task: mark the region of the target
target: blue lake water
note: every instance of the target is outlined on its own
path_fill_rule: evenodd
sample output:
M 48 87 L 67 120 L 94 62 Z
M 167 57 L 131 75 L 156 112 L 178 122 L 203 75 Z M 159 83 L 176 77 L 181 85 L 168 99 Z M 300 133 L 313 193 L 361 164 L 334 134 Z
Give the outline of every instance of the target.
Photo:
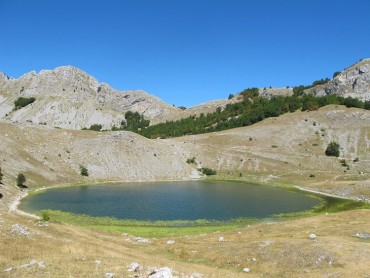
M 32 195 L 23 200 L 20 209 L 34 213 L 41 210 L 50 209 L 101 217 L 114 217 L 120 219 L 148 220 L 152 221 L 163 220 L 195 220 L 200 219 L 229 220 L 235 218 L 265 218 L 280 213 L 288 213 L 306 210 L 320 203 L 320 200 L 302 192 L 291 191 L 287 189 L 269 186 L 230 182 L 188 181 L 184 182 L 163 182 L 108 184 L 87 186 L 59 188 L 48 190 L 43 193 Z

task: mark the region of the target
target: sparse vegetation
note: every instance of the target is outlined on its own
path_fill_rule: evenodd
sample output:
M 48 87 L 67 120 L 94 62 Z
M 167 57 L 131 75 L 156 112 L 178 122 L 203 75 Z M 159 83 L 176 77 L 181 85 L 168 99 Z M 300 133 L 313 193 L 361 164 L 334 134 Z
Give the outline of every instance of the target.
M 0 166 L 0 184 L 3 184 L 2 181 L 3 176 L 2 171 Z
M 325 154 L 328 156 L 332 156 L 339 157 L 340 153 L 340 146 L 337 142 L 331 141 L 333 142 L 330 142 L 326 149 Z
M 349 166 L 346 161 L 345 159 L 341 159 L 340 162 L 343 167 L 345 167 L 349 168 Z
M 32 103 L 36 100 L 34 97 L 27 98 L 21 97 L 20 97 L 15 101 L 14 102 L 15 108 L 16 110 L 24 107 Z
M 85 166 L 81 165 L 80 166 L 80 175 L 83 176 L 89 176 L 88 170 Z
M 194 164 L 196 159 L 195 157 L 191 157 L 193 158 L 189 158 L 185 161 L 189 164 Z

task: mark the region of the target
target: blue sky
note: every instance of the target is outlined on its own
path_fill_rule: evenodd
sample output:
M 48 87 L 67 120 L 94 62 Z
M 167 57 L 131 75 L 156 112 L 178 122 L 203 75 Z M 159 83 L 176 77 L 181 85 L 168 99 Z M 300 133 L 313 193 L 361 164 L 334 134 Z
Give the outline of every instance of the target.
M 100 82 L 105 82 L 120 90 L 132 90 L 141 89 L 157 96 L 169 104 L 188 107 L 211 100 L 227 98 L 230 93 L 235 94 L 248 87 L 280 87 L 311 84 L 315 80 L 332 76 L 335 71 L 342 70 L 361 59 L 370 57 L 370 0 L 335 1 L 331 0 L 134 0 L 100 0 L 65 0 L 61 1 L 41 0 L 0 0 L 0 71 L 16 78 L 32 70 L 52 69 L 64 65 L 73 65 L 94 76 Z

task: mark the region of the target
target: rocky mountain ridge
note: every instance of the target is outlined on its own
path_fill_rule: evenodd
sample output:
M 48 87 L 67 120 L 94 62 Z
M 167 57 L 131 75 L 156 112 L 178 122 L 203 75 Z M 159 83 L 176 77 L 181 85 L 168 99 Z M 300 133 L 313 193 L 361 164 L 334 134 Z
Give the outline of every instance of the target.
M 154 124 L 171 120 L 177 120 L 188 116 L 214 112 L 218 108 L 224 109 L 227 104 L 235 103 L 240 101 L 244 98 L 238 94 L 229 99 L 211 101 L 183 110 L 165 103 L 158 98 L 143 91 L 119 91 L 112 88 L 107 83 L 100 83 L 93 77 L 81 70 L 71 66 L 64 66 L 51 70 L 42 70 L 38 74 L 34 71 L 26 74 L 17 79 L 13 79 L 0 72 L 0 118 L 14 122 L 25 122 L 69 129 L 77 129 L 88 128 L 94 124 L 100 124 L 105 129 L 110 129 L 114 126 L 119 127 L 127 111 L 138 112 L 142 114 Z M 370 59 L 364 59 L 340 73 L 327 83 L 306 89 L 304 93 L 310 93 L 320 97 L 330 94 L 337 94 L 343 97 L 351 97 L 366 101 L 370 101 Z M 277 95 L 288 96 L 293 94 L 293 88 L 259 88 L 259 96 L 269 98 Z M 20 97 L 36 97 L 35 102 L 21 109 L 14 111 L 14 101 Z
M 306 93 L 311 93 L 317 96 L 323 96 L 332 94 L 336 94 L 342 97 L 349 97 L 356 98 L 362 101 L 370 101 L 370 58 L 364 59 L 350 67 L 346 69 L 337 75 L 331 80 L 327 83 L 322 85 L 316 86 L 307 90 L 306 89 Z
M 138 112 L 147 118 L 152 119 L 160 115 L 167 115 L 179 109 L 173 107 L 165 103 L 158 98 L 143 91 L 119 91 L 112 88 L 107 83 L 99 83 L 96 79 L 79 69 L 71 66 L 65 66 L 50 70 L 43 70 L 38 74 L 34 71 L 26 74 L 17 79 L 11 79 L 4 74 L 0 74 L 0 118 L 4 118 L 13 122 L 29 122 L 63 128 L 74 129 L 78 129 L 87 128 L 93 124 L 100 124 L 105 128 L 111 129 L 113 125 L 120 126 L 121 121 L 124 120 L 124 114 L 128 111 Z M 30 105 L 19 110 L 13 112 L 14 102 L 18 97 L 35 97 L 37 101 Z

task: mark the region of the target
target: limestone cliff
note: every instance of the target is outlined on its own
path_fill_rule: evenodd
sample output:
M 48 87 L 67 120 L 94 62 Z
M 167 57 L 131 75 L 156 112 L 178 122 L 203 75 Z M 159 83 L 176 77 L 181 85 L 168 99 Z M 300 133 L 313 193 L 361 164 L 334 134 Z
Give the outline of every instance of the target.
M 349 97 L 356 98 L 362 101 L 370 101 L 370 59 L 364 59 L 343 71 L 326 84 L 314 87 L 310 89 L 306 90 L 306 93 L 312 93 L 318 96 L 323 96 L 331 94 L 336 94 L 343 97 Z

